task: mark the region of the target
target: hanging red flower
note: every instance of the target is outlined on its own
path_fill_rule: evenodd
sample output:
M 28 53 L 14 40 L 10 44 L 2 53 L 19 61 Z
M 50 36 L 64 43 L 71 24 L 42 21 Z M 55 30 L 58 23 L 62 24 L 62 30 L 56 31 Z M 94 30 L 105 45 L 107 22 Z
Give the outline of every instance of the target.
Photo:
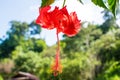
M 56 28 L 59 34 L 59 32 L 62 32 L 68 36 L 73 36 L 77 34 L 79 32 L 80 28 L 80 19 L 79 21 L 75 12 L 73 12 L 69 14 L 66 8 L 67 7 L 62 7 L 64 8 L 60 9 L 57 7 L 56 6 L 54 10 L 49 10 L 52 8 L 49 6 L 45 6 L 47 7 L 40 8 L 39 12 L 40 14 L 37 19 L 36 22 L 36 23 L 40 25 L 44 28 L 48 29 L 52 29 Z
M 57 7 L 56 6 L 54 10 L 49 10 L 52 8 L 49 6 L 45 6 L 47 7 L 40 8 L 39 13 L 40 13 L 36 21 L 37 25 L 38 24 L 43 28 L 48 29 L 52 29 L 56 28 L 57 31 L 57 35 L 58 47 L 55 59 L 55 61 L 52 66 L 52 70 L 54 74 L 55 77 L 57 74 L 62 72 L 62 67 L 60 61 L 60 55 L 59 40 L 58 33 L 62 32 L 63 33 L 70 37 L 73 36 L 75 36 L 79 31 L 81 26 L 80 25 L 80 20 L 78 20 L 77 15 L 75 12 L 73 12 L 69 14 L 66 8 L 66 6 L 61 9 L 60 9 Z

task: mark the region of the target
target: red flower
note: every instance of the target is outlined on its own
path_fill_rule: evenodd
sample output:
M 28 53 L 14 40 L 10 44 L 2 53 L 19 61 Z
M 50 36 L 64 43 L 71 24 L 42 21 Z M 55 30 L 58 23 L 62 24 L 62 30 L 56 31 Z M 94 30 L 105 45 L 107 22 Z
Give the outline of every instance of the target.
M 64 8 L 60 9 L 57 7 L 56 6 L 54 10 L 50 10 L 51 7 L 49 6 L 45 6 L 47 7 L 40 8 L 39 12 L 40 14 L 37 19 L 36 22 L 38 24 L 42 26 L 43 28 L 50 29 L 56 28 L 59 34 L 59 32 L 62 32 L 68 36 L 73 36 L 77 34 L 79 32 L 80 28 L 80 19 L 79 21 L 75 12 L 73 12 L 69 14 L 66 8 L 67 7 L 62 7 Z
M 57 74 L 62 72 L 62 67 L 60 63 L 60 58 L 59 39 L 58 34 L 59 32 L 63 32 L 65 34 L 70 37 L 73 36 L 74 36 L 79 32 L 80 28 L 80 20 L 78 20 L 77 15 L 75 12 L 73 12 L 69 14 L 66 8 L 67 7 L 62 7 L 64 8 L 60 9 L 57 7 L 56 6 L 54 10 L 49 10 L 52 8 L 49 6 L 46 7 L 40 8 L 39 12 L 40 14 L 37 19 L 36 22 L 36 23 L 40 25 L 44 28 L 48 29 L 52 29 L 56 28 L 57 32 L 57 35 L 58 47 L 56 55 L 54 64 L 52 66 L 52 71 L 54 72 L 54 76 L 58 75 Z

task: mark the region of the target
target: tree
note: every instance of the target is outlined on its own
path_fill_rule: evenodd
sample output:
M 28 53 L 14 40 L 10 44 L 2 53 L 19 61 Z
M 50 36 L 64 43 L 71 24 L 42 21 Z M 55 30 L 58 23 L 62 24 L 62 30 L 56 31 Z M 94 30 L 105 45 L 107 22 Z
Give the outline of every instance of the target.
M 102 25 L 100 25 L 100 29 L 101 28 L 103 33 L 105 34 L 106 33 L 110 30 L 118 29 L 119 27 L 116 22 L 116 20 L 108 10 L 105 10 L 101 13 L 104 13 L 104 16 L 103 17 L 105 21 L 104 21 Z
M 9 57 L 11 52 L 16 49 L 14 48 L 19 45 L 23 42 L 29 39 L 31 36 L 32 35 L 40 34 L 41 30 L 40 26 L 39 28 L 38 25 L 33 22 L 29 25 L 28 23 L 24 22 L 14 21 L 9 22 L 11 23 L 11 27 L 10 30 L 7 31 L 7 36 L 8 36 L 5 40 L 4 39 L 0 45 L 0 56 L 1 58 L 8 57 Z
M 95 25 L 88 23 L 87 27 L 84 26 L 84 23 L 79 33 L 75 36 L 70 38 L 65 36 L 65 39 L 62 41 L 65 42 L 66 45 L 64 49 L 65 52 L 70 51 L 68 52 L 72 51 L 76 51 L 74 52 L 79 51 L 87 51 L 85 50 L 89 49 L 91 42 L 95 41 L 95 40 L 99 39 L 102 34 L 102 32 L 100 28 L 96 25 Z

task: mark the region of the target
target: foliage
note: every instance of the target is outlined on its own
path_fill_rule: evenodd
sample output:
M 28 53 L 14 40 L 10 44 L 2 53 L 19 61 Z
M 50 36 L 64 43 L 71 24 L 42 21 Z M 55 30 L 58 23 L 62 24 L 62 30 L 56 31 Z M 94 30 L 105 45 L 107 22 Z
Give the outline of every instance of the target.
M 87 27 L 84 26 L 85 22 L 82 27 L 80 32 L 74 37 L 72 37 L 70 38 L 65 36 L 66 38 L 66 39 L 62 41 L 65 42 L 66 45 L 64 49 L 65 53 L 67 51 L 71 52 L 69 51 L 85 51 L 89 48 L 92 41 L 95 40 L 99 39 L 99 38 L 102 34 L 102 32 L 100 28 L 98 27 L 96 26 L 98 25 L 95 25 L 88 23 Z
M 118 7 L 119 1 L 120 0 L 92 0 L 92 1 L 94 4 L 109 10 L 113 13 L 114 16 L 116 16 L 116 11 Z M 108 5 L 106 8 L 107 3 Z M 106 1 L 106 6 L 105 4 Z
M 118 6 L 119 2 L 119 0 L 108 0 L 109 9 L 114 15 L 115 17 L 116 13 L 116 8 L 117 10 L 116 6 Z
M 102 17 L 106 20 L 103 22 L 104 23 L 100 25 L 100 29 L 101 28 L 103 33 L 105 33 L 109 31 L 109 30 L 118 29 L 119 27 L 116 23 L 116 21 L 110 12 L 106 10 L 102 11 L 104 12 L 104 16 Z
M 41 7 L 47 6 L 53 3 L 55 0 L 42 0 Z
M 2 76 L 0 74 L 0 80 L 3 80 Z
M 11 26 L 10 30 L 7 31 L 7 36 L 8 36 L 5 40 L 4 39 L 0 45 L 0 58 L 2 58 L 9 57 L 11 52 L 16 49 L 14 48 L 19 45 L 23 42 L 29 39 L 32 35 L 35 35 L 40 34 L 40 30 L 41 31 L 39 26 L 37 25 L 33 22 L 29 25 L 28 23 L 24 22 L 15 21 L 11 21 Z M 34 34 L 33 33 L 34 31 Z
M 63 61 L 63 65 L 64 69 L 63 67 L 63 73 L 61 75 L 63 80 L 76 80 L 74 79 L 81 80 L 81 79 L 84 80 L 93 79 L 94 72 L 94 66 L 98 64 L 100 64 L 94 59 L 96 58 L 92 59 L 90 55 L 85 53 L 74 53 L 70 55 L 72 55 L 72 58 L 66 58 L 61 61 Z M 93 75 L 91 75 L 92 73 Z
M 111 11 L 115 18 L 116 16 L 116 12 L 119 5 L 119 0 L 91 0 L 91 3 L 92 1 L 95 5 L 99 5 L 98 6 L 110 11 Z M 41 8 L 42 7 L 50 5 L 56 1 L 58 0 L 42 0 L 41 4 Z M 82 3 L 83 0 L 78 0 L 79 2 L 83 4 L 83 1 Z M 67 0 L 63 0 L 63 5 L 64 3 L 64 2 Z
M 106 69 L 103 73 L 98 75 L 98 77 L 94 80 L 102 80 L 100 79 L 105 80 L 119 80 L 120 78 L 120 70 L 119 72 L 120 67 L 119 62 L 113 61 L 111 61 L 108 65 L 107 63 Z
M 38 52 L 42 52 L 46 47 L 47 49 L 47 46 L 45 42 L 46 41 L 41 40 L 43 39 L 38 39 L 33 38 L 26 40 L 25 41 L 20 43 L 20 45 L 23 49 L 24 52 L 33 51 Z
M 20 71 L 29 72 L 36 75 L 42 79 L 44 80 L 44 77 L 48 78 L 47 77 L 48 73 L 49 75 L 50 60 L 51 62 L 50 58 L 44 58 L 44 59 L 39 56 L 39 54 L 35 53 L 31 51 L 27 53 L 23 53 L 19 54 L 15 59 L 14 57 L 15 65 L 16 69 L 15 67 L 14 70 L 15 72 Z
M 106 5 L 105 5 L 103 0 L 92 0 L 92 1 L 94 4 L 104 8 L 107 9 Z

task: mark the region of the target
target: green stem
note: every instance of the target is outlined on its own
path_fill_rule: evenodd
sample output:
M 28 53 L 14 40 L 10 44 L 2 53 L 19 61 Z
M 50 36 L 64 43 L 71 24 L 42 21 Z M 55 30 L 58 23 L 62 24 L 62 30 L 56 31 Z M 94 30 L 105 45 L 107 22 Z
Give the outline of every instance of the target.
M 66 0 L 64 0 L 62 7 L 66 6 L 65 5 Z

